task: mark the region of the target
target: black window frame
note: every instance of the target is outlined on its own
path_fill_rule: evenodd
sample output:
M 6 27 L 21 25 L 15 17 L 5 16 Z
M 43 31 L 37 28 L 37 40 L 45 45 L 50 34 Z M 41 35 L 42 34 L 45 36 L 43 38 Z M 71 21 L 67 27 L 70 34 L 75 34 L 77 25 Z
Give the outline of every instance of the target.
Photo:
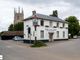
M 59 22 L 57 22 L 57 27 L 59 27 Z
M 40 24 L 42 26 L 44 26 L 44 21 L 45 20 L 41 19 Z

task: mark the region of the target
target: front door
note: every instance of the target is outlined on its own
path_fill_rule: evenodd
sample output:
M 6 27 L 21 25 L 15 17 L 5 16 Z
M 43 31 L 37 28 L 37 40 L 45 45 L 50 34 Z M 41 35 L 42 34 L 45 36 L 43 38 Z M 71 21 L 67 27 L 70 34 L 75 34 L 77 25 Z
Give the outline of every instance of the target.
M 52 42 L 53 40 L 53 33 L 49 33 L 49 42 Z

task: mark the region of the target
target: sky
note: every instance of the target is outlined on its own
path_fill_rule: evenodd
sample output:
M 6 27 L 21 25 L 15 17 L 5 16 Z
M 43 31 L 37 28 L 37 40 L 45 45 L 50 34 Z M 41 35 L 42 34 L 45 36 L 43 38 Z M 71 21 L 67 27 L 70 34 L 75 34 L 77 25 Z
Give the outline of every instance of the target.
M 48 15 L 52 14 L 53 9 L 54 10 L 58 10 L 59 17 L 64 20 L 66 18 L 69 16 L 76 16 L 79 20 L 80 18 L 80 0 L 0 0 L 0 31 L 7 31 L 10 24 L 13 24 L 14 16 L 14 9 L 15 7 L 17 11 L 19 6 L 20 8 L 21 6 L 21 10 L 23 7 L 24 12 L 24 16 L 26 16 L 23 18 L 26 18 L 31 15 L 32 15 L 32 11 L 35 10 L 36 10 L 37 13 Z

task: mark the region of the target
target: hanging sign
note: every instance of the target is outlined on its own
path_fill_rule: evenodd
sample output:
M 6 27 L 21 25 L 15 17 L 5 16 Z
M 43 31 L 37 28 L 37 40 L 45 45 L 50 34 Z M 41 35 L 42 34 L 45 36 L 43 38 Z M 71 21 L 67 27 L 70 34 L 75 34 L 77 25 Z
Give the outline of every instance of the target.
M 38 20 L 36 19 L 33 20 L 33 25 L 36 26 L 34 25 L 38 25 Z

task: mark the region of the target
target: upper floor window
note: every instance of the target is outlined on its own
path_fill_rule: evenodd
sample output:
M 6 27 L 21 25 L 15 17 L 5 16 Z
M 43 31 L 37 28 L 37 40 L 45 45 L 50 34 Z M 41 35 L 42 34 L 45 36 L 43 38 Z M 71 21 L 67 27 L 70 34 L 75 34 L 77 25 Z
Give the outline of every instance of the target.
M 54 22 L 50 21 L 49 23 L 51 28 L 52 27 L 52 23 Z
M 44 20 L 41 20 L 40 24 L 42 25 L 40 26 L 44 26 Z
M 65 23 L 63 23 L 63 27 L 65 27 Z
M 57 22 L 57 27 L 59 27 L 59 22 Z

